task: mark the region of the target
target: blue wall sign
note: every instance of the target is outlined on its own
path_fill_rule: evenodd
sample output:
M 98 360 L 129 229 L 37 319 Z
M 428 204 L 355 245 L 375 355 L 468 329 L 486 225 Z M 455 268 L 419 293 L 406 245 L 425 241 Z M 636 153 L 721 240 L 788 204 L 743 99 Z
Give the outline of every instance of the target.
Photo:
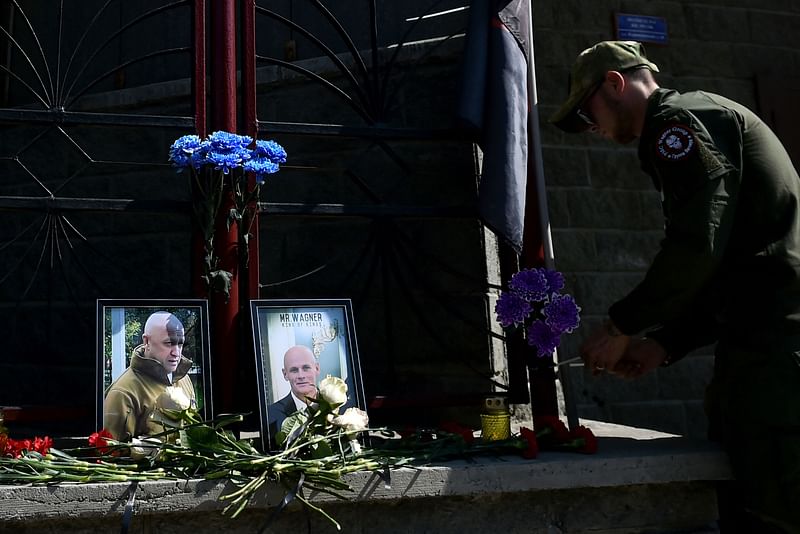
M 667 25 L 666 19 L 662 17 L 617 13 L 616 16 L 616 27 L 617 39 L 662 44 L 666 44 L 668 40 Z

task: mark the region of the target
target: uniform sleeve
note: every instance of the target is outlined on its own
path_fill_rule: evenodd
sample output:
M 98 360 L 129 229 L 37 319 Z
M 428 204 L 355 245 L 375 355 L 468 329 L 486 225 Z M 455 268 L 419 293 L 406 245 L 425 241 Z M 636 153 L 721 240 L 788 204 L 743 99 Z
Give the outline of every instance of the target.
M 646 163 L 662 186 L 662 199 L 665 218 L 665 238 L 643 281 L 630 294 L 611 306 L 609 313 L 616 326 L 625 334 L 635 334 L 645 330 L 670 324 L 679 325 L 678 317 L 688 313 L 717 271 L 729 241 L 737 202 L 740 179 L 741 136 L 737 121 L 730 111 L 720 110 L 710 131 L 690 112 L 682 110 L 661 121 L 648 137 L 643 137 Z
M 103 415 L 103 427 L 109 431 L 116 440 L 128 442 L 134 435 L 136 428 L 136 410 L 132 396 L 128 393 L 117 389 L 113 389 L 108 392 L 104 402 Z
M 693 350 L 717 342 L 719 334 L 713 308 L 709 301 L 701 296 L 687 310 L 672 321 L 654 330 L 647 332 L 646 336 L 660 343 L 667 353 L 667 363 L 671 364 L 681 359 Z

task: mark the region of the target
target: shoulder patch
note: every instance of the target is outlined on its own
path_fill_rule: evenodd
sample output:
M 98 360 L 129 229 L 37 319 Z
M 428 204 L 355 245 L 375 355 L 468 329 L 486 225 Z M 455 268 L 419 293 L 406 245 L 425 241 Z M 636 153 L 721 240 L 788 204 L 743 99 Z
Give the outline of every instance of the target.
M 693 130 L 684 124 L 671 124 L 663 129 L 656 137 L 656 153 L 663 159 L 669 161 L 681 161 L 685 159 L 693 153 L 697 146 L 696 136 Z

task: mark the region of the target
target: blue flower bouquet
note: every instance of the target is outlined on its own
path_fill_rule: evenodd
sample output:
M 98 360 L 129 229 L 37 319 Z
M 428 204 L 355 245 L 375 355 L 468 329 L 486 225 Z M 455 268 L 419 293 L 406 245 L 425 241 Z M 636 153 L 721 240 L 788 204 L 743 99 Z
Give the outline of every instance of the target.
M 196 218 L 204 238 L 205 256 L 203 278 L 209 290 L 223 291 L 228 296 L 231 284 L 232 273 L 218 268 L 219 259 L 214 250 L 214 238 L 217 217 L 226 191 L 230 191 L 234 204 L 228 213 L 227 224 L 229 228 L 236 223 L 239 234 L 239 251 L 246 261 L 247 245 L 256 210 L 261 187 L 267 175 L 278 172 L 281 164 L 286 162 L 287 154 L 282 146 L 271 140 L 254 140 L 250 137 L 217 130 L 203 140 L 198 135 L 187 135 L 179 138 L 170 146 L 169 159 L 178 172 L 189 171 L 193 179 L 195 190 L 193 206 Z M 256 185 L 249 187 L 248 173 L 254 173 Z

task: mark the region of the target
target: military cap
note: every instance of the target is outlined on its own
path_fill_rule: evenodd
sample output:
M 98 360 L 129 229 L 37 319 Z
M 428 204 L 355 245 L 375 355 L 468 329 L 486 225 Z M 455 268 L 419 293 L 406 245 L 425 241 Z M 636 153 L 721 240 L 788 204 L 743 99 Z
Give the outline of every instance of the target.
M 570 77 L 570 84 L 568 97 L 556 113 L 551 116 L 549 121 L 561 129 L 571 133 L 585 131 L 589 125 L 581 119 L 577 113 L 578 108 L 603 80 L 608 71 L 616 71 L 621 72 L 643 67 L 658 73 L 658 67 L 647 59 L 643 44 L 633 41 L 603 41 L 581 52 L 573 65 Z

